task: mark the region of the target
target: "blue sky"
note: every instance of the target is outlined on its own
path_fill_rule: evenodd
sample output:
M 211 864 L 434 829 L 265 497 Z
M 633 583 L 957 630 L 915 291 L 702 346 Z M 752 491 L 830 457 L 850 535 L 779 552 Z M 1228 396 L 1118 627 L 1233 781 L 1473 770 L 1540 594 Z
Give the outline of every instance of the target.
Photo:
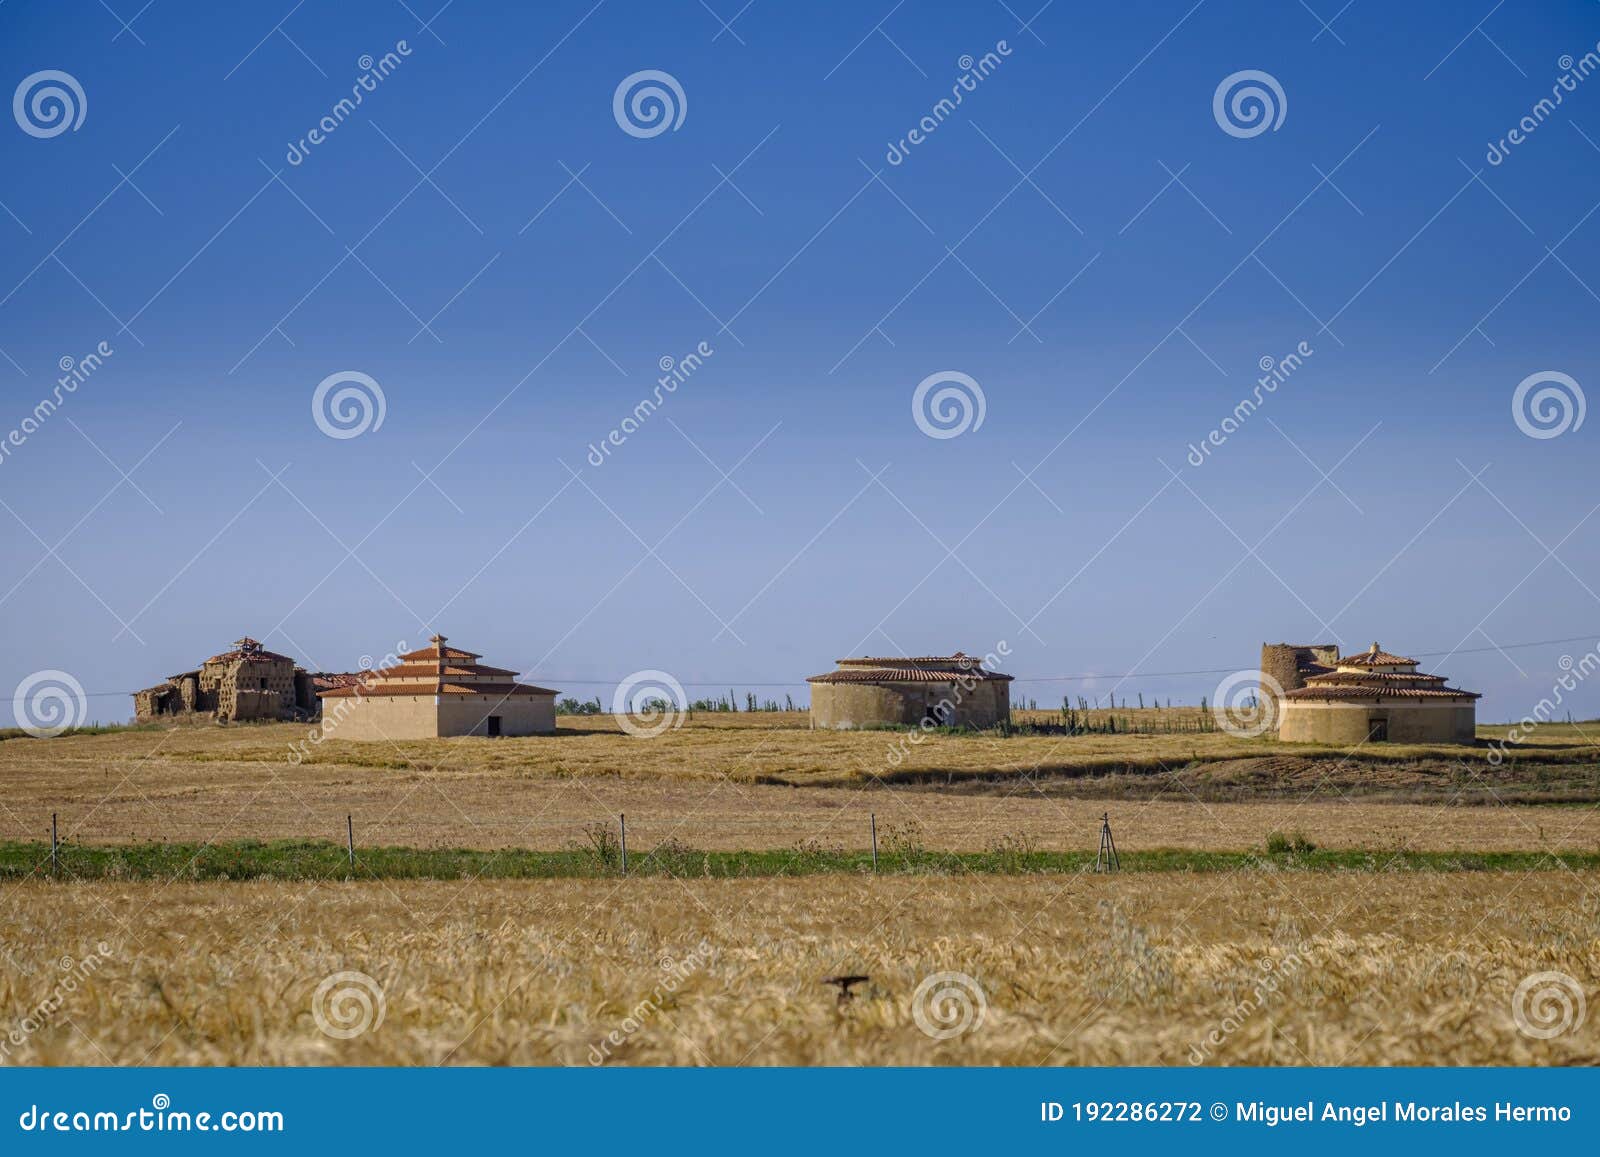
M 129 713 L 119 697 L 251 634 L 317 668 L 342 669 L 434 630 L 553 686 L 587 697 L 646 667 L 715 689 L 800 681 L 848 654 L 1008 650 L 1018 677 L 1253 668 L 1263 639 L 1451 653 L 1427 664 L 1486 694 L 1486 718 L 1520 716 L 1597 638 L 1596 419 L 1548 439 L 1524 435 L 1511 411 L 1518 382 L 1551 371 L 1593 387 L 1600 302 L 1600 78 L 1582 80 L 1496 165 L 1485 156 L 1600 39 L 1597 5 L 1251 3 L 965 4 L 472 3 L 151 4 L 10 2 L 0 7 L 0 74 L 10 90 L 43 69 L 74 77 L 87 105 L 78 128 L 43 137 L 0 122 L 0 437 L 52 392 L 60 363 L 108 343 L 112 356 L 0 462 L 5 689 L 42 668 L 73 673 L 103 720 Z M 952 438 L 927 437 L 912 418 L 917 383 L 944 371 L 969 375 L 984 395 L 984 422 Z M 624 132 L 612 110 L 618 84 L 642 69 L 670 73 L 684 94 L 681 125 L 649 137 Z M 334 439 L 312 419 L 317 384 L 344 370 L 370 375 L 384 395 L 382 426 Z M 1252 136 L 1225 132 L 1212 110 L 1218 84 L 1243 69 L 1270 73 L 1284 93 L 1282 123 Z M 1262 360 L 1304 344 L 1304 363 L 1197 467 L 1186 457 L 1253 390 Z M 659 361 L 714 351 L 598 468 L 587 454 L 655 390 Z M 400 61 L 298 164 L 286 156 L 387 51 Z M 886 156 L 987 52 L 999 61 L 898 165 Z M 1116 693 L 1198 701 L 1220 675 L 1131 678 Z M 1023 683 L 1022 697 L 1105 694 L 1111 680 Z M 1583 688 L 1575 710 L 1600 713 L 1600 689 Z

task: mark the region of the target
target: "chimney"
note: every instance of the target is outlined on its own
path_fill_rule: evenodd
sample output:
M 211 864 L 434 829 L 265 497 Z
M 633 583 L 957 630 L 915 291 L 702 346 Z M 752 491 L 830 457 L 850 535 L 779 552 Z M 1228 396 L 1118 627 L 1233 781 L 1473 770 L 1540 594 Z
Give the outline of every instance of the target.
M 437 655 L 437 661 L 436 668 L 438 677 L 441 683 L 444 681 L 446 662 L 446 637 L 441 634 L 436 634 L 429 640 L 435 644 Z

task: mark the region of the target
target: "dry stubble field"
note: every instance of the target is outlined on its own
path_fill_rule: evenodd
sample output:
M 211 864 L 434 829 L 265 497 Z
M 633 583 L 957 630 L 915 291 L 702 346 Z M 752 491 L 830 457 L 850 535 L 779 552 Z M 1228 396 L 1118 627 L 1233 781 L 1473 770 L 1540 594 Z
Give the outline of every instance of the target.
M 30 1064 L 849 1064 L 1366 1064 L 1579 1064 L 1600 1062 L 1600 1017 L 1543 1041 L 1518 1030 L 1513 1009 L 1516 986 L 1533 972 L 1562 971 L 1593 993 L 1600 980 L 1600 878 L 1562 872 L 1371 875 L 1250 873 L 1230 875 L 1145 874 L 1111 877 L 813 878 L 682 883 L 674 880 L 290 884 L 23 884 L 6 896 L 8 965 L 0 974 L 0 1008 L 13 1019 L 36 1007 L 63 975 L 63 955 L 82 960 L 105 940 L 105 960 L 4 1060 Z M 922 1002 L 930 1027 L 967 1029 L 937 1040 L 917 1025 L 917 985 L 942 970 L 969 976 L 967 1016 L 953 1003 Z M 319 1010 L 336 1029 L 366 1028 L 345 1040 L 319 1028 L 318 985 L 340 971 L 370 975 L 384 1007 L 325 994 Z M 845 1008 L 819 979 L 843 971 L 872 977 Z
M 50 814 L 58 812 L 64 838 L 83 843 L 293 838 L 342 840 L 348 813 L 362 845 L 558 849 L 582 839 L 584 826 L 625 813 L 639 849 L 667 841 L 713 850 L 790 848 L 809 840 L 847 849 L 865 846 L 869 812 L 883 825 L 916 825 L 929 848 L 978 851 L 1019 837 L 1044 850 L 1094 848 L 1101 813 L 1109 808 L 1123 848 L 1258 849 L 1269 832 L 1301 830 L 1321 848 L 1600 851 L 1600 752 L 1580 729 L 1546 726 L 1529 752 L 1497 769 L 1481 750 L 1390 746 L 1349 752 L 1213 733 L 1058 737 L 932 735 L 915 744 L 894 732 L 811 732 L 800 715 L 696 715 L 688 725 L 647 741 L 622 734 L 610 717 L 564 719 L 558 736 L 523 739 L 323 744 L 298 765 L 288 760 L 291 744 L 306 739 L 302 726 L 184 727 L 0 742 L 0 840 L 47 839 Z M 1533 799 L 1562 806 L 1500 806 Z
M 814 876 L 805 878 L 251 882 L 14 880 L 1 885 L 0 1063 L 47 1064 L 665 1064 L 1596 1063 L 1598 1017 L 1544 1041 L 1519 1030 L 1512 1011 L 1516 986 L 1533 973 L 1559 971 L 1593 996 L 1600 981 L 1600 872 L 1301 871 L 1264 863 L 1240 872 L 1059 875 Z M 1093 847 L 1101 811 L 1111 809 L 1122 848 L 1257 849 L 1270 830 L 1302 830 L 1322 848 L 1596 851 L 1596 752 L 1580 729 L 1544 728 L 1539 749 L 1497 769 L 1478 751 L 1414 748 L 1337 752 L 1206 734 L 994 738 L 933 735 L 892 763 L 893 733 L 813 734 L 790 716 L 704 718 L 649 742 L 618 734 L 609 719 L 580 720 L 553 739 L 323 745 L 299 765 L 284 758 L 301 727 L 183 728 L 0 743 L 0 839 L 39 839 L 53 810 L 76 843 L 339 836 L 348 811 L 364 844 L 557 848 L 581 836 L 582 825 L 624 810 L 641 849 L 666 839 L 708 849 L 861 845 L 869 811 L 884 825 L 916 823 L 928 848 L 979 849 L 1022 836 L 1044 849 Z M 921 1028 L 961 1024 L 960 1003 L 916 999 L 919 983 L 939 971 L 970 977 L 968 1030 L 939 1040 Z M 871 976 L 846 1007 L 820 979 L 844 971 Z

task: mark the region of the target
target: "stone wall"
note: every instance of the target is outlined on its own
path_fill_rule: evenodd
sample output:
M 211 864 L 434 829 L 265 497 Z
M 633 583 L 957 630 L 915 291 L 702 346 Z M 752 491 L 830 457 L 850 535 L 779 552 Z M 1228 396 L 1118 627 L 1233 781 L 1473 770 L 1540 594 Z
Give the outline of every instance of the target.
M 1367 742 L 1373 720 L 1387 721 L 1387 742 L 1471 744 L 1475 742 L 1475 705 L 1454 703 L 1415 703 L 1391 700 L 1366 702 L 1303 700 L 1285 700 L 1282 705 L 1279 739 L 1286 742 L 1313 742 L 1344 746 L 1353 746 Z
M 375 740 L 400 740 L 488 734 L 488 716 L 500 717 L 502 737 L 511 737 L 553 733 L 556 729 L 554 696 L 447 695 L 437 697 L 427 694 L 331 698 L 324 701 L 321 733 L 324 739 Z
M 988 728 L 1010 720 L 1009 683 L 1004 680 L 987 680 L 975 683 L 970 690 L 958 683 L 812 683 L 810 720 L 813 728 L 840 729 L 890 725 L 916 726 L 944 704 L 944 725 Z

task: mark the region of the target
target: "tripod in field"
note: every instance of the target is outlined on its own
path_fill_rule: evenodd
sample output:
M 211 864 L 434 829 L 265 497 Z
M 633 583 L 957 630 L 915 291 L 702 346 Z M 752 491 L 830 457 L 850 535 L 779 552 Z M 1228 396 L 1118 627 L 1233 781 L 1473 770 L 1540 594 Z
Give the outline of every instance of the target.
M 1120 863 L 1109 823 L 1109 813 L 1104 813 L 1095 869 L 1096 873 L 1116 871 L 1120 869 Z

